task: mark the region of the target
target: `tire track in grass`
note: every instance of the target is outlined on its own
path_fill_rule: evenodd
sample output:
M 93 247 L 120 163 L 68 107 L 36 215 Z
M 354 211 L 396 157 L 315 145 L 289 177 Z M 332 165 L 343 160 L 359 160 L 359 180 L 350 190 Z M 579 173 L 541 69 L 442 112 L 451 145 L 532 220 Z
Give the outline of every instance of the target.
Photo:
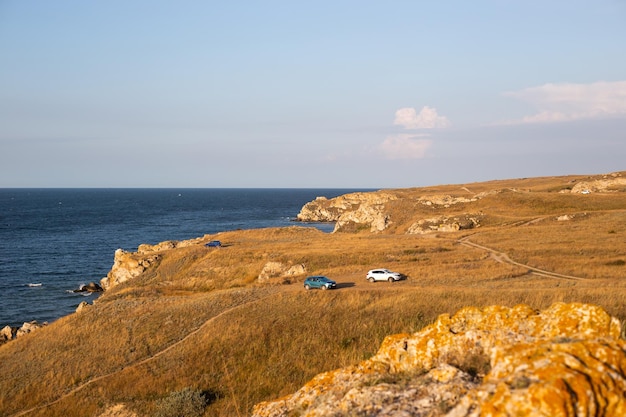
M 497 262 L 522 267 L 528 269 L 530 273 L 549 278 L 571 280 L 575 280 L 586 281 L 588 278 L 566 275 L 544 270 L 514 261 L 505 253 L 470 241 L 468 237 L 464 237 L 456 241 L 464 246 L 476 248 L 488 252 L 493 259 Z

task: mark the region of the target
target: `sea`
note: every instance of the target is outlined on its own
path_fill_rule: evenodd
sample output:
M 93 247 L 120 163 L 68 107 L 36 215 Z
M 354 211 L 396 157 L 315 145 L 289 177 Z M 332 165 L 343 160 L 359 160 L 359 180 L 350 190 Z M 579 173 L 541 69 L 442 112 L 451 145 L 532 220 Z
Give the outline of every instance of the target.
M 111 269 L 116 248 L 135 252 L 141 243 L 154 244 L 168 240 L 185 240 L 229 230 L 290 226 L 297 225 L 315 227 L 325 232 L 331 232 L 334 224 L 294 222 L 303 205 L 319 196 L 330 198 L 355 191 L 371 191 L 360 189 L 108 189 L 11 189 L 0 189 L 0 329 L 6 325 L 19 326 L 28 321 L 51 322 L 74 311 L 81 301 L 92 302 L 99 294 L 79 293 L 73 291 L 90 282 L 99 282 Z

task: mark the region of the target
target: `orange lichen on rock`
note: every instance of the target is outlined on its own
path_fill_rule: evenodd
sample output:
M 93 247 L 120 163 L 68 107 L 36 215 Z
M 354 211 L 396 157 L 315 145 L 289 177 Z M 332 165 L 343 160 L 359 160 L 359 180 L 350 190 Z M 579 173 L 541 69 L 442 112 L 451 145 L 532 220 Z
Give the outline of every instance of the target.
M 385 416 L 398 415 L 466 417 L 491 416 L 626 416 L 626 342 L 619 339 L 620 323 L 599 307 L 580 303 L 558 303 L 540 313 L 523 304 L 514 307 L 492 306 L 481 309 L 474 307 L 464 308 L 452 316 L 443 314 L 431 325 L 412 335 L 400 334 L 387 337 L 376 355 L 358 365 L 318 375 L 297 392 L 278 401 L 258 404 L 254 410 L 254 416 L 335 416 L 360 415 Z

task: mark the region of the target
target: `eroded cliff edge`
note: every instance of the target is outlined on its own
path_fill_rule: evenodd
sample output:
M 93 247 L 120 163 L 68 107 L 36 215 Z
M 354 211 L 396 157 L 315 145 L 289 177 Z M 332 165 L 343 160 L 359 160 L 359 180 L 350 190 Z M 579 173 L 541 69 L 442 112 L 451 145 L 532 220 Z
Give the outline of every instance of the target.
M 580 303 L 558 303 L 540 313 L 523 304 L 512 308 L 496 306 L 480 309 L 473 307 L 464 308 L 452 316 L 443 314 L 433 324 L 414 334 L 399 334 L 387 337 L 376 355 L 360 364 L 318 375 L 295 393 L 275 401 L 258 404 L 253 411 L 254 417 L 305 416 L 442 416 L 453 417 L 502 416 L 626 416 L 626 342 L 620 338 L 620 323 L 599 307 Z
M 626 178 L 622 171 L 594 176 L 572 176 L 496 181 L 472 184 L 375 191 L 350 193 L 329 199 L 321 196 L 303 206 L 297 217 L 297 221 L 310 222 L 331 222 L 336 224 L 333 232 L 349 232 L 366 230 L 371 233 L 396 232 L 410 234 L 423 234 L 435 232 L 452 232 L 480 227 L 484 217 L 490 213 L 484 209 L 489 207 L 488 202 L 484 204 L 478 203 L 506 193 L 528 194 L 536 192 L 568 194 L 582 196 L 589 194 L 623 192 L 626 185 Z

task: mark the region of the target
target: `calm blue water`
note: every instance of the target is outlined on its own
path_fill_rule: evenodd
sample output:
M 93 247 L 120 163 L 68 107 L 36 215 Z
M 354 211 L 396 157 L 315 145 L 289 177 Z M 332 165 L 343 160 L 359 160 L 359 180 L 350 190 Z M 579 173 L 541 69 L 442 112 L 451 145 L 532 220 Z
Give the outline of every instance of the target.
M 155 244 L 167 240 L 184 240 L 228 230 L 294 225 L 293 220 L 304 204 L 319 196 L 333 197 L 357 190 L 335 189 L 0 189 L 0 327 L 21 325 L 25 321 L 52 321 L 74 311 L 79 303 L 84 300 L 91 302 L 96 295 L 85 295 L 68 292 L 90 281 L 98 282 L 111 269 L 115 250 L 119 248 L 134 252 L 141 243 Z M 333 225 L 314 225 L 325 231 L 332 230 Z M 33 288 L 27 284 L 43 284 Z

